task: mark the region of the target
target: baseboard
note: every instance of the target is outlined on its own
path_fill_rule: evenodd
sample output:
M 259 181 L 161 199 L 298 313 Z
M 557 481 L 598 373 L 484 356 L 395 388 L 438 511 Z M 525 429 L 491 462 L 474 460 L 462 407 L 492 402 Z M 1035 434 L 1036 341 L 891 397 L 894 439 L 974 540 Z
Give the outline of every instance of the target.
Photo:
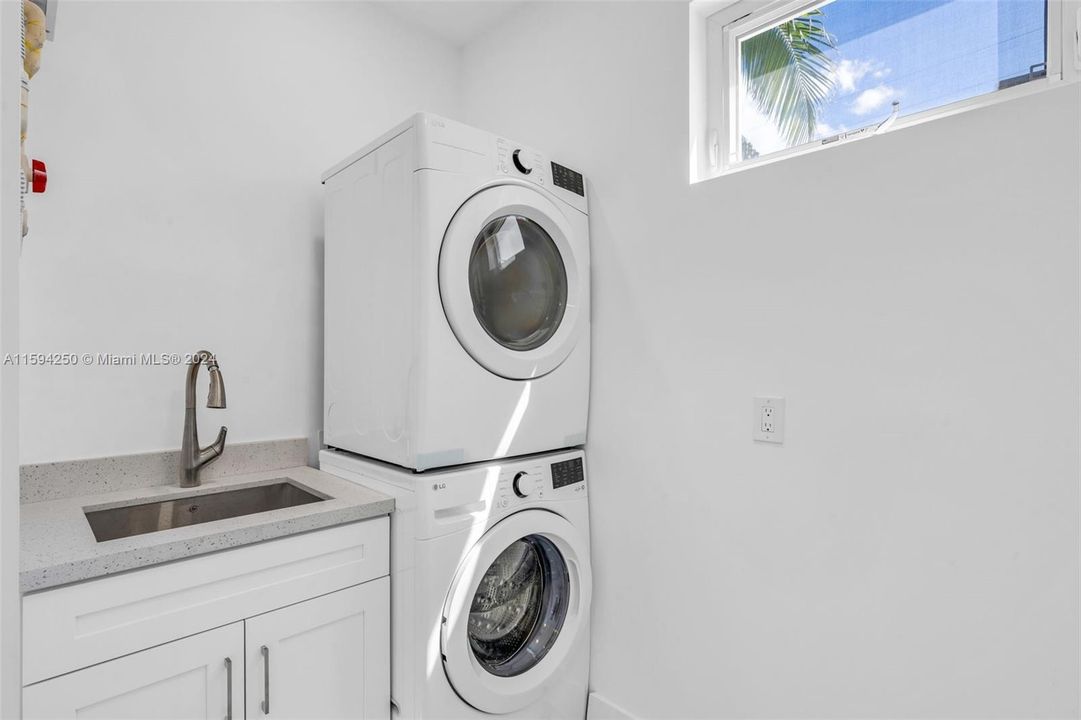
M 591 692 L 588 697 L 587 716 L 587 720 L 637 720 L 634 716 L 597 693 Z

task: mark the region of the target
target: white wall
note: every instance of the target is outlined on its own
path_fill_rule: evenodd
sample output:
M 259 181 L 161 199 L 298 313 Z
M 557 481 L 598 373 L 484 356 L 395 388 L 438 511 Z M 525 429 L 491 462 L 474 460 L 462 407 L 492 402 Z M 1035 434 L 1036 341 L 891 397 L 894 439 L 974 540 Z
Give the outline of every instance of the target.
M 22 349 L 27 352 L 192 352 L 204 346 L 218 354 L 226 381 L 229 409 L 199 412 L 206 442 L 221 423 L 230 426 L 230 442 L 311 435 L 321 426 L 322 348 L 322 170 L 420 108 L 454 115 L 458 106 L 460 52 L 371 4 L 331 2 L 65 2 L 58 16 L 56 41 L 48 44 L 31 96 L 31 150 L 50 165 L 49 192 L 32 199 L 32 234 L 22 254 Z M 179 448 L 183 411 L 182 367 L 78 367 L 28 367 L 22 374 L 22 463 Z
M 21 686 L 21 597 L 19 590 L 19 489 L 18 366 L 0 364 L 0 719 L 20 716 Z M 19 259 L 18 254 L 21 220 L 19 205 L 19 133 L 14 131 L 19 119 L 19 103 L 15 101 L 20 92 L 21 58 L 21 4 L 0 2 L 0 163 L 0 355 L 18 352 Z
M 584 171 L 592 183 L 594 356 L 589 452 L 596 578 L 592 686 L 609 700 L 644 718 L 739 717 L 1075 717 L 1078 711 L 1079 449 L 1079 90 L 1061 89 L 688 187 L 687 8 L 685 3 L 555 3 L 532 8 L 513 22 L 541 52 L 523 52 L 518 32 L 494 32 L 465 49 L 466 120 L 546 149 L 553 158 Z M 788 397 L 787 441 L 783 447 L 754 445 L 750 440 L 752 395 L 779 394 Z

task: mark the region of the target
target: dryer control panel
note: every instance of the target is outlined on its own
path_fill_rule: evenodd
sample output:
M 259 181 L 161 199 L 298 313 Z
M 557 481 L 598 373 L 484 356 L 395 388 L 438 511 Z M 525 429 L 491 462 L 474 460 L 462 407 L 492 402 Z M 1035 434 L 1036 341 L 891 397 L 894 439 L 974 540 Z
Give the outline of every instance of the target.
M 567 190 L 581 196 L 585 197 L 583 174 L 565 167 L 557 163 L 551 162 L 553 181 L 554 185 Z
M 542 154 L 534 150 L 516 145 L 503 138 L 497 138 L 496 143 L 497 171 L 501 174 L 528 180 L 542 186 L 548 185 L 550 181 L 547 163 Z
M 496 173 L 524 180 L 549 189 L 565 201 L 586 213 L 585 199 L 586 193 L 584 177 L 581 173 L 548 159 L 538 151 L 514 143 L 504 138 L 498 137 L 495 142 Z

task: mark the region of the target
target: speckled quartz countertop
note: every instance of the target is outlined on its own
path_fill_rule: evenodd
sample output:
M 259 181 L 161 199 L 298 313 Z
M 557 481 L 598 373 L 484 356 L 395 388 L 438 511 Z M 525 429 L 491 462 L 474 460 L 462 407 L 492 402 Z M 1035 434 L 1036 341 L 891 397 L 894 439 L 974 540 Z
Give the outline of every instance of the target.
M 306 466 L 229 476 L 206 481 L 197 489 L 161 485 L 24 504 L 21 508 L 21 560 L 20 589 L 24 593 L 262 541 L 388 514 L 394 510 L 394 499 L 373 490 Z M 221 490 L 264 484 L 271 480 L 285 478 L 328 499 L 318 502 L 97 543 L 83 508 L 103 509 L 210 493 Z

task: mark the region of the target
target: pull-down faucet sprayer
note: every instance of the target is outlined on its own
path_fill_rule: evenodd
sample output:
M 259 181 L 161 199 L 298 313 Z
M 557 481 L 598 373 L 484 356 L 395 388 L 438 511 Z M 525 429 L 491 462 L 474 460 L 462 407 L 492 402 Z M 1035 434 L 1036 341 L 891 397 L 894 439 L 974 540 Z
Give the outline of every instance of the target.
M 201 350 L 194 355 L 187 371 L 185 399 L 185 418 L 181 454 L 180 487 L 194 487 L 200 484 L 199 473 L 202 467 L 221 456 L 225 443 L 227 428 L 222 426 L 215 441 L 208 447 L 200 449 L 197 430 L 195 390 L 198 371 L 201 364 L 206 364 L 209 375 L 210 385 L 207 407 L 215 409 L 226 408 L 226 402 L 224 382 L 216 357 L 207 350 Z

